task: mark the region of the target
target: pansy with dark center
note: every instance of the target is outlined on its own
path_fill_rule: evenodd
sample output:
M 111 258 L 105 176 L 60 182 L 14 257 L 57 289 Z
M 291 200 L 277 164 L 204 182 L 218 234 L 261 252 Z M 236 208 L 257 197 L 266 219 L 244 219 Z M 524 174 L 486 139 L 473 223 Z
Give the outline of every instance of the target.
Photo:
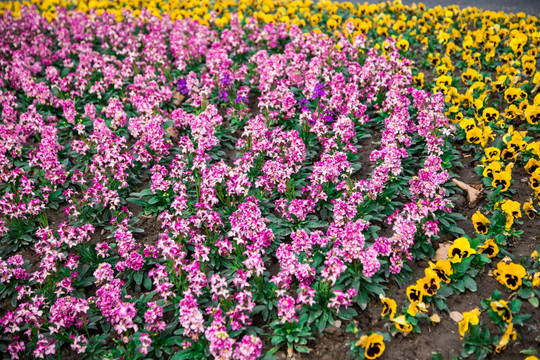
M 418 301 L 416 302 L 421 302 L 423 298 L 423 292 L 421 287 L 417 285 L 412 285 L 407 288 L 406 293 L 409 300 L 409 301 L 413 302 Z
M 438 277 L 434 270 L 430 269 L 431 268 L 426 268 L 425 271 L 425 277 L 419 280 L 418 282 L 422 289 L 424 295 L 431 296 L 435 295 L 437 291 L 440 287 L 440 282 Z
M 525 202 L 523 205 L 523 209 L 529 219 L 533 220 L 536 214 L 536 211 L 532 201 L 531 199 L 529 202 Z
M 383 305 L 383 309 L 380 317 L 384 317 L 389 316 L 390 320 L 394 317 L 396 310 L 397 306 L 395 300 L 385 297 L 381 295 L 380 298 Z
M 440 281 L 442 281 L 446 283 L 450 283 L 450 275 L 452 275 L 453 274 L 452 265 L 450 261 L 446 259 L 441 259 L 434 263 L 430 261 L 429 266 L 435 273 L 438 277 Z
M 494 241 L 493 239 L 489 239 L 485 241 L 483 245 L 479 247 L 479 252 L 483 254 L 486 254 L 489 258 L 493 258 L 499 253 L 499 249 L 497 245 Z
M 479 211 L 477 211 L 477 212 L 473 214 L 472 219 L 473 224 L 476 231 L 481 234 L 487 234 L 489 230 L 488 225 L 490 222 L 485 215 L 484 215 Z
M 492 301 L 490 304 L 491 308 L 507 323 L 511 322 L 513 317 L 510 309 L 508 306 L 507 302 L 503 300 L 498 300 L 500 301 Z
M 367 359 L 374 359 L 379 356 L 382 352 L 382 347 L 380 343 L 371 343 L 366 350 L 365 354 Z
M 496 277 L 499 282 L 504 285 L 511 290 L 517 290 L 522 284 L 522 280 L 527 274 L 527 272 L 523 266 L 519 264 L 511 263 L 508 264 L 502 261 L 497 264 L 497 269 L 492 272 Z
M 476 251 L 470 247 L 470 244 L 468 239 L 464 237 L 461 237 L 455 240 L 454 239 L 454 243 L 448 250 L 449 260 L 454 263 L 459 262 L 464 258 L 476 253 Z
M 381 356 L 385 350 L 384 337 L 377 333 L 373 333 L 368 336 L 364 334 L 356 344 L 356 346 L 361 346 L 359 347 L 365 348 L 364 357 L 371 360 L 377 358 Z

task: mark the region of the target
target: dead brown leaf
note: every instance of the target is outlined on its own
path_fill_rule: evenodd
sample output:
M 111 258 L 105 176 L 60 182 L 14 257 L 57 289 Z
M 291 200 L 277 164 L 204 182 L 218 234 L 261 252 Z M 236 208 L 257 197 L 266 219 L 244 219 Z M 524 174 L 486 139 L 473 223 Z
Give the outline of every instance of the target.
M 451 180 L 459 187 L 463 190 L 467 192 L 468 200 L 470 205 L 474 204 L 480 195 L 481 193 L 482 186 L 480 185 L 475 185 L 471 186 L 459 180 L 455 179 Z
M 178 138 L 179 133 L 175 130 L 173 126 L 171 126 L 167 128 L 166 131 L 170 136 L 170 137 L 174 139 Z
M 185 96 L 181 94 L 178 92 L 174 92 L 173 95 L 173 104 L 176 106 L 180 106 L 185 99 Z
M 459 322 L 459 321 L 463 320 L 464 317 L 463 317 L 462 313 L 461 313 L 457 311 L 453 311 L 449 313 L 450 317 L 450 318 L 454 320 L 455 322 Z
M 453 244 L 453 242 L 449 241 L 439 245 L 439 247 L 436 251 L 434 258 L 432 259 L 433 261 L 444 260 L 448 259 L 448 250 Z

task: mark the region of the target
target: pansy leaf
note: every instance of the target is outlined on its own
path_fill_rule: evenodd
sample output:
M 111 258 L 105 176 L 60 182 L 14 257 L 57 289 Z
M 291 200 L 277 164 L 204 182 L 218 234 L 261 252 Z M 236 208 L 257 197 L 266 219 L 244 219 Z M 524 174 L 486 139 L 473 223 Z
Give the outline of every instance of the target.
M 532 314 L 520 314 L 514 316 L 512 322 L 516 325 L 524 325 L 524 323 L 532 317 Z
M 477 284 L 475 280 L 473 278 L 469 277 L 465 277 L 464 280 L 464 284 L 466 288 L 473 292 L 476 292 L 477 290 Z
M 456 289 L 461 293 L 463 293 L 465 290 L 465 283 L 463 279 L 459 279 L 461 280 L 456 281 L 453 286 L 454 286 L 455 290 Z

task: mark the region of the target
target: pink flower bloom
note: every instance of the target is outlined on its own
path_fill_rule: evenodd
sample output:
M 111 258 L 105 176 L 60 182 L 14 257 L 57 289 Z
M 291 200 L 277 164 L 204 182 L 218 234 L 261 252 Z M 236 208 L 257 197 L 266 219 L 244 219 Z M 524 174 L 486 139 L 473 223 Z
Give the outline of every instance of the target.
M 292 297 L 288 296 L 284 296 L 279 300 L 278 307 L 278 316 L 282 323 L 292 321 L 293 319 L 297 319 L 295 308 L 295 301 Z

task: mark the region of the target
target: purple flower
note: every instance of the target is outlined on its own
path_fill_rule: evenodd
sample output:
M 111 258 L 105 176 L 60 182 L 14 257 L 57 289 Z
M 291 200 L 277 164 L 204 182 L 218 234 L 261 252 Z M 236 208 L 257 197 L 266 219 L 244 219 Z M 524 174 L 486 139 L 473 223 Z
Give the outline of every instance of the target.
M 326 93 L 324 89 L 325 85 L 322 83 L 318 83 L 315 87 L 313 91 L 312 99 L 316 99 L 322 97 L 323 97 L 327 94 Z
M 185 77 L 181 77 L 178 79 L 177 88 L 179 93 L 183 95 L 187 95 L 189 94 L 189 90 L 187 86 L 187 81 Z

